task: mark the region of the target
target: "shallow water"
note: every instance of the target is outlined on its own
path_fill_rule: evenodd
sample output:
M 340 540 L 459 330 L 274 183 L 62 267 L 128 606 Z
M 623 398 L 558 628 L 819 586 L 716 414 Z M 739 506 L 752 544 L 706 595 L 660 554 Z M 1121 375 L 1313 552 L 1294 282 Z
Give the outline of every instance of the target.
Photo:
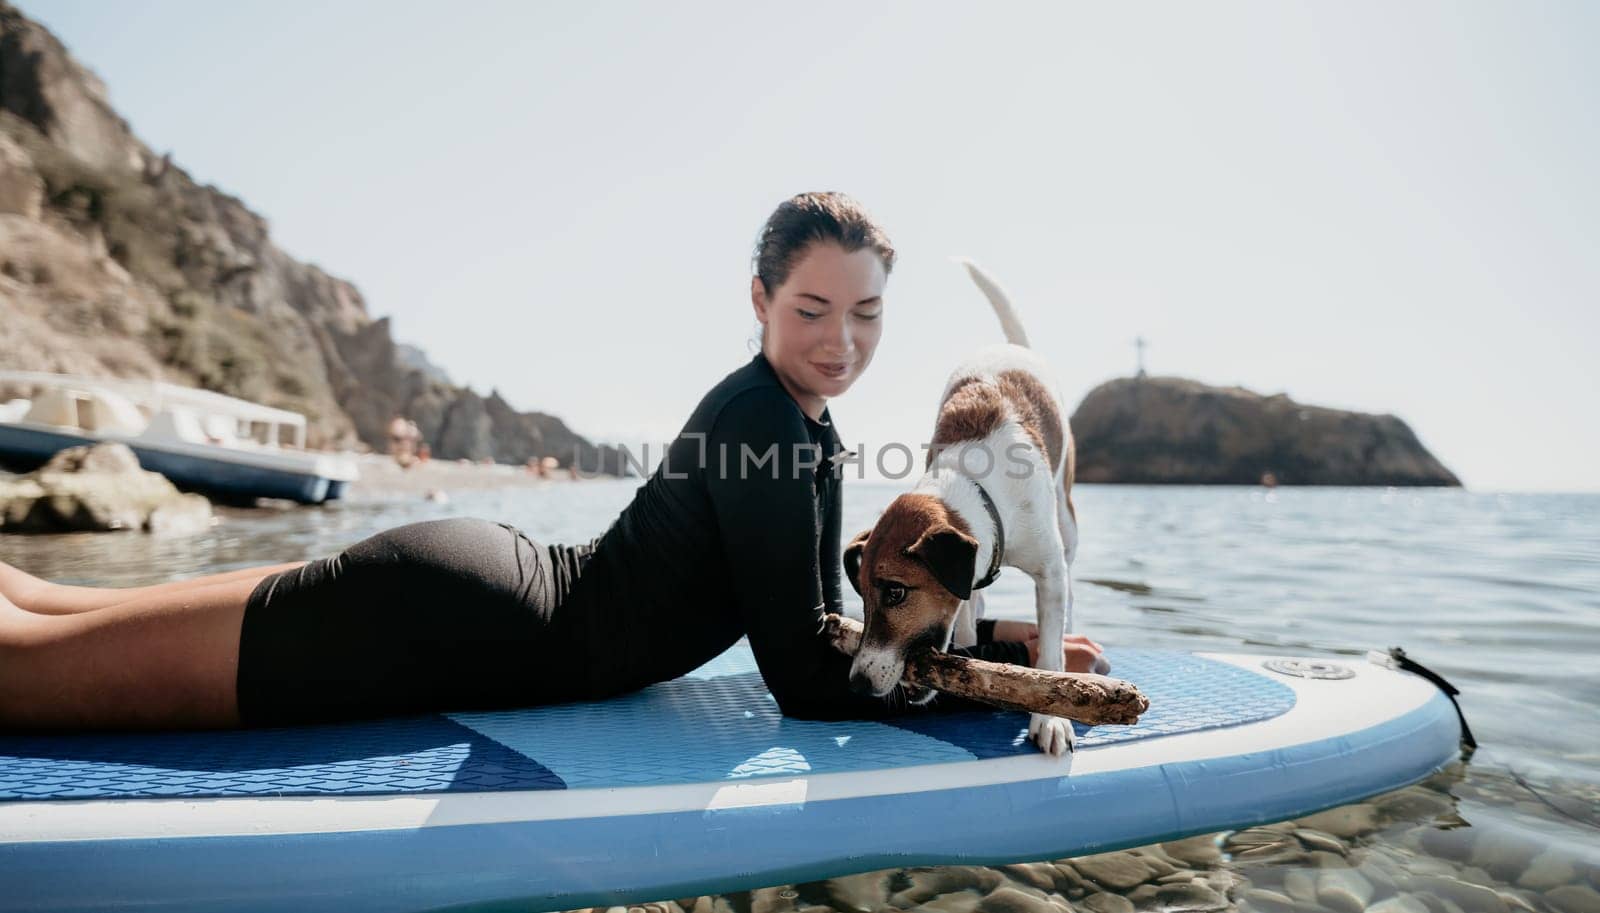
M 1109 645 L 1355 656 L 1395 645 L 1453 682 L 1481 748 L 1423 783 L 1291 827 L 1255 828 L 1052 866 L 897 870 L 712 898 L 664 900 L 664 908 L 773 912 L 810 907 L 862 910 L 923 906 L 944 911 L 1078 908 L 1103 913 L 1150 909 L 1213 909 L 1409 913 L 1536 910 L 1600 913 L 1600 614 L 1600 495 L 1490 494 L 1437 490 L 1080 486 L 1074 489 L 1082 540 L 1075 568 L 1075 629 Z M 447 505 L 414 500 L 353 502 L 317 509 L 226 511 L 211 533 L 169 540 L 136 533 L 0 537 L 0 557 L 30 572 L 64 583 L 128 586 L 327 554 L 383 528 L 432 517 L 472 515 L 513 523 L 541 542 L 580 542 L 600 533 L 632 496 L 637 479 L 460 493 Z M 907 484 L 847 482 L 845 538 L 864 527 Z M 1012 568 L 987 592 L 990 617 L 1032 619 L 1032 583 Z M 1137 886 L 1107 868 L 1149 876 Z

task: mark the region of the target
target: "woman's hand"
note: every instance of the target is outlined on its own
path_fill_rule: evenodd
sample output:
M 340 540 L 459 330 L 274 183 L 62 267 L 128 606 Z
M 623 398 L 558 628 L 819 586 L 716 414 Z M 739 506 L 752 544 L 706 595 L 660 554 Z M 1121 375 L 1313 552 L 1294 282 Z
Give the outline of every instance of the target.
M 1063 636 L 1063 648 L 1066 672 L 1091 672 L 1097 659 L 1103 652 L 1103 646 L 1082 635 L 1068 634 Z M 1013 641 L 1026 643 L 1029 651 L 1030 664 L 1038 667 L 1039 635 L 1037 625 L 1033 623 L 1001 620 L 996 622 L 993 633 L 993 639 L 999 641 Z

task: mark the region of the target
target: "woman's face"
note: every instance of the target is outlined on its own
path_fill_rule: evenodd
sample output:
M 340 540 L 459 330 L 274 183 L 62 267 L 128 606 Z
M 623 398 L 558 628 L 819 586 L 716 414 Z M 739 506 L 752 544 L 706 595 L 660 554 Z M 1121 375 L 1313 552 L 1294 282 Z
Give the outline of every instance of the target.
M 789 393 L 809 416 L 818 420 L 829 399 L 846 391 L 869 365 L 882 331 L 883 292 L 887 277 L 878 254 L 869 247 L 849 253 L 830 241 L 809 244 L 785 281 L 768 295 L 759 278 L 752 278 L 752 297 L 758 319 L 764 326 L 763 351 Z

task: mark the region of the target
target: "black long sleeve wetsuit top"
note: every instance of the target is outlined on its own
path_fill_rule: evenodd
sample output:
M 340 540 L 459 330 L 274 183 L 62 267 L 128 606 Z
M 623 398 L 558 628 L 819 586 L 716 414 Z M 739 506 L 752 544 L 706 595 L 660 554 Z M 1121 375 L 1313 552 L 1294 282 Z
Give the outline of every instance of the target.
M 747 635 L 763 679 L 785 715 L 817 719 L 877 718 L 910 712 L 971 709 L 978 705 L 944 694 L 922 707 L 909 706 L 899 690 L 883 699 L 859 695 L 848 687 L 849 658 L 833 649 L 819 632 L 822 611 L 841 612 L 841 473 L 828 462 L 844 450 L 828 411 L 813 421 L 783 387 L 771 363 L 760 352 L 709 390 L 667 449 L 663 460 L 610 527 L 595 540 L 570 601 L 559 612 L 581 646 L 567 657 L 593 697 L 630 690 L 690 672 Z M 1028 663 L 1025 644 L 992 641 L 990 625 L 983 625 L 978 645 L 950 652 L 1003 662 Z

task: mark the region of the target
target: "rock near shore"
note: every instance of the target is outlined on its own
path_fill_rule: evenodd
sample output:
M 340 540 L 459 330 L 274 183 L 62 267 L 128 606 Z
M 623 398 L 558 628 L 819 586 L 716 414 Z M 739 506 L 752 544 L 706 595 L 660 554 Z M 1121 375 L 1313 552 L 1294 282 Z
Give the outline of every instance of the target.
M 122 443 L 108 443 L 62 449 L 42 468 L 12 480 L 0 480 L 0 532 L 41 532 L 143 530 L 161 533 L 185 533 L 207 529 L 213 520 L 210 502 L 198 494 L 181 492 L 160 474 L 142 469 L 134 452 Z
M 1077 452 L 1076 481 L 1101 483 L 1260 484 L 1269 474 L 1277 484 L 1295 485 L 1460 486 L 1459 479 L 1426 450 L 1406 423 L 1392 415 L 1374 415 L 1299 404 L 1284 394 L 1266 396 L 1238 387 L 1216 387 L 1180 377 L 1141 377 L 1112 380 L 1090 391 L 1070 419 Z

